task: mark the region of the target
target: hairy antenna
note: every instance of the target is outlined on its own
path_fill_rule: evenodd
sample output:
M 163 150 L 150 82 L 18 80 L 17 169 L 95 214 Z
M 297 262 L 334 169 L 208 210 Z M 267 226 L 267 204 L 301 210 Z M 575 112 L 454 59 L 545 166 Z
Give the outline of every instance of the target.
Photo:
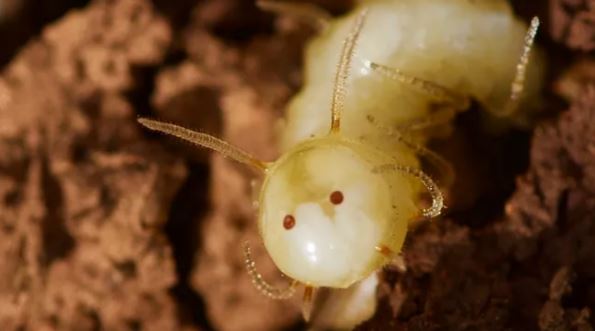
M 343 110 L 346 91 L 346 86 L 357 41 L 361 31 L 368 11 L 365 8 L 357 17 L 350 33 L 343 43 L 340 59 L 335 77 L 331 108 L 331 132 L 338 132 L 340 129 L 341 114 Z
M 511 93 L 509 99 L 500 115 L 508 115 L 515 111 L 518 106 L 524 88 L 527 66 L 529 62 L 530 53 L 540 24 L 540 21 L 538 17 L 534 17 L 531 21 L 530 26 L 525 36 L 524 42 L 525 42 L 522 54 L 516 67 L 516 71 L 514 79 L 511 86 Z
M 139 117 L 138 122 L 149 129 L 171 135 L 195 144 L 201 146 L 214 150 L 220 153 L 225 157 L 228 157 L 242 163 L 253 167 L 263 172 L 267 170 L 267 166 L 266 163 L 257 159 L 248 153 L 235 147 L 224 141 L 210 135 L 190 130 L 180 126 L 172 124 Z
M 246 268 L 250 276 L 255 287 L 263 294 L 268 297 L 272 299 L 281 300 L 289 299 L 295 294 L 295 290 L 297 283 L 294 279 L 288 287 L 283 289 L 279 289 L 271 285 L 263 279 L 262 275 L 256 270 L 256 266 L 254 261 L 252 258 L 251 250 L 250 246 L 248 242 L 244 242 L 243 246 Z
M 423 171 L 407 166 L 395 164 L 384 164 L 373 169 L 373 172 L 380 173 L 388 171 L 396 171 L 416 177 L 420 180 L 432 197 L 432 204 L 429 208 L 422 209 L 422 215 L 425 217 L 431 218 L 439 216 L 444 206 L 444 199 L 442 194 L 435 182 L 427 175 Z

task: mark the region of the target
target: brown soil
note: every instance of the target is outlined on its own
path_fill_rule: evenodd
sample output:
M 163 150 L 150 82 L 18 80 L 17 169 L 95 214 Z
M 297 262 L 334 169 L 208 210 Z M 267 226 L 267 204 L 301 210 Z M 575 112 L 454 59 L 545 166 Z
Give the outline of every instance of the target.
M 268 278 L 278 275 L 258 239 L 251 197 L 251 173 L 229 161 L 162 136 L 149 134 L 136 124 L 136 115 L 147 115 L 209 131 L 267 160 L 276 157 L 275 126 L 285 104 L 300 85 L 301 51 L 311 31 L 296 21 L 259 12 L 248 0 L 188 0 L 52 1 L 45 14 L 34 14 L 37 1 L 2 0 L 0 7 L 0 64 L 5 63 L 0 80 L 0 330 L 302 330 L 297 301 L 273 302 L 256 293 L 244 269 L 239 242 L 246 239 L 252 243 L 255 258 Z M 435 143 L 465 176 L 455 184 L 450 211 L 442 221 L 420 225 L 409 237 L 405 250 L 407 272 L 383 271 L 378 313 L 358 330 L 593 330 L 595 302 L 595 58 L 595 2 L 586 0 L 554 0 L 514 3 L 525 18 L 537 13 L 546 22 L 539 39 L 551 60 L 545 114 L 532 131 L 513 131 L 497 137 L 478 130 L 479 110 L 459 117 L 457 134 L 452 139 Z M 349 9 L 346 1 L 317 1 L 335 14 Z

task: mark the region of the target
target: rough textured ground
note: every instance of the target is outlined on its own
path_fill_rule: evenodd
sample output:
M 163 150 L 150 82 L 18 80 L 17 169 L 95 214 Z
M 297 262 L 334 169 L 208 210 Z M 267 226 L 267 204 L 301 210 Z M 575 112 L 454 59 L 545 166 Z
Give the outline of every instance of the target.
M 172 1 L 135 0 L 53 1 L 42 6 L 32 0 L 0 0 L 0 8 L 0 164 L 0 330 L 302 330 L 296 302 L 272 302 L 255 292 L 244 270 L 239 242 L 249 239 L 260 267 L 269 278 L 279 277 L 259 242 L 255 225 L 250 172 L 222 158 L 141 129 L 135 122 L 136 115 L 148 115 L 208 131 L 269 160 L 276 156 L 275 125 L 285 103 L 300 85 L 300 50 L 312 31 L 295 21 L 259 12 L 248 0 Z M 442 221 L 422 225 L 409 236 L 405 251 L 408 272 L 385 271 L 379 293 L 379 311 L 359 330 L 593 330 L 595 302 L 595 57 L 595 2 L 586 0 L 516 1 L 514 5 L 525 18 L 537 13 L 546 22 L 539 41 L 551 59 L 546 106 L 541 120 L 531 132 L 514 131 L 498 137 L 477 130 L 477 110 L 460 117 L 456 137 L 435 144 L 465 175 L 456 183 L 451 210 Z M 348 9 L 346 1 L 317 1 L 335 14 Z

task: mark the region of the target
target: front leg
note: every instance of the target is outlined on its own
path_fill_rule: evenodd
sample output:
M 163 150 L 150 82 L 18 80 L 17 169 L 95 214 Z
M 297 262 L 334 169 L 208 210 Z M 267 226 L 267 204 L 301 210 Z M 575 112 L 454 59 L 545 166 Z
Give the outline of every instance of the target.
M 421 145 L 410 140 L 403 135 L 401 129 L 394 129 L 390 127 L 387 127 L 378 122 L 372 115 L 367 115 L 367 120 L 385 135 L 395 140 L 395 142 L 402 144 L 412 150 L 417 155 L 432 166 L 432 167 L 439 179 L 438 181 L 441 187 L 448 188 L 453 184 L 455 176 L 454 170 L 451 164 L 445 159 L 437 153 Z M 436 120 L 438 118 L 432 118 Z M 417 123 L 419 126 L 421 123 Z
M 434 82 L 415 76 L 406 73 L 399 69 L 376 63 L 370 61 L 369 65 L 371 69 L 385 77 L 403 84 L 418 90 L 424 92 L 439 104 L 447 105 L 456 110 L 463 110 L 468 108 L 470 104 L 470 97 Z

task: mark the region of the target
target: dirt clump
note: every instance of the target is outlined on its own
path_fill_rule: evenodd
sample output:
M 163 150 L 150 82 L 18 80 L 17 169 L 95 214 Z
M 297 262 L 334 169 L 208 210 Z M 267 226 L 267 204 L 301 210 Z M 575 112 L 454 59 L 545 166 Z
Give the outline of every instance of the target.
M 554 40 L 566 44 L 568 47 L 584 51 L 592 51 L 595 47 L 595 1 L 589 0 L 552 0 L 550 3 L 551 22 L 550 27 L 551 34 Z
M 6 68 L 0 79 L 0 250 L 0 323 L 2 330 L 171 330 L 180 328 L 175 302 L 167 291 L 177 281 L 171 248 L 162 232 L 172 198 L 186 176 L 185 165 L 145 138 L 134 123 L 135 107 L 125 94 L 138 87 L 142 77 L 135 73 L 162 61 L 171 38 L 171 31 L 163 18 L 156 13 L 148 1 L 127 0 L 112 4 L 99 1 L 84 9 L 72 11 L 56 23 L 46 27 L 39 39 L 24 47 Z

